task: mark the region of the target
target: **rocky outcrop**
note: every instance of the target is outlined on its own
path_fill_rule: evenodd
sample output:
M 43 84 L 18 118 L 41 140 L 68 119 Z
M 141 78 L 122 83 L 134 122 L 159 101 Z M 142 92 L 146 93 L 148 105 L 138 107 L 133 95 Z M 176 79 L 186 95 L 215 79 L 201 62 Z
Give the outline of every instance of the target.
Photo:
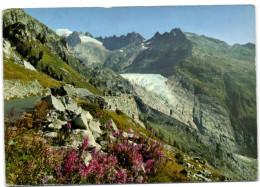
M 50 93 L 49 89 L 45 89 L 41 86 L 37 80 L 29 82 L 25 82 L 18 80 L 4 80 L 4 100 L 8 100 L 13 99 L 23 98 L 37 96 L 43 96 L 49 93 Z
M 98 119 L 94 119 L 89 112 L 84 110 L 75 103 L 68 95 L 58 96 L 49 95 L 41 99 L 48 103 L 50 107 L 45 120 L 42 124 L 41 130 L 43 131 L 43 136 L 48 139 L 57 140 L 62 137 L 64 138 L 65 134 L 61 134 L 64 132 L 70 132 L 70 139 L 65 145 L 66 147 L 74 149 L 78 149 L 83 143 L 85 138 L 88 137 L 88 147 L 92 149 L 95 148 L 100 150 L 104 150 L 104 147 L 108 145 L 108 142 L 114 141 L 114 138 L 111 133 L 118 131 L 116 124 L 110 119 L 102 125 Z M 133 137 L 133 130 L 128 133 L 123 132 L 125 137 Z M 76 110 L 72 110 L 71 107 L 63 100 L 69 100 L 71 105 L 75 105 Z M 85 160 L 87 163 L 93 158 L 86 155 Z M 57 90 L 64 90 L 62 88 L 51 89 L 56 91 L 54 92 L 58 94 Z M 76 112 L 81 110 L 81 112 L 79 113 Z
M 108 104 L 108 109 L 116 111 L 116 109 L 118 109 L 122 111 L 126 114 L 134 119 L 138 119 L 138 113 L 139 115 L 138 109 L 133 96 L 131 95 L 122 95 L 118 96 L 106 96 L 104 97 L 106 101 Z
M 81 44 L 81 40 L 79 36 L 79 33 L 75 31 L 73 33 L 69 35 L 66 39 L 68 43 L 71 47 L 75 47 L 76 45 Z

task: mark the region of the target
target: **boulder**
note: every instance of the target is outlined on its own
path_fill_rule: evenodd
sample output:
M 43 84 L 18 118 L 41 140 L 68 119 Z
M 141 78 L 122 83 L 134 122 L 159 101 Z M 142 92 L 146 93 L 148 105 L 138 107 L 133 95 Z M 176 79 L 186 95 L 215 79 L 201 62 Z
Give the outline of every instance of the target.
M 47 132 L 49 133 L 45 133 L 44 136 L 45 137 L 53 138 L 57 138 L 58 136 L 57 132 Z
M 46 100 L 46 101 L 50 106 L 56 110 L 61 111 L 65 111 L 65 107 L 60 100 L 59 100 L 55 97 L 51 95 L 49 95 L 44 98 L 42 98 L 42 100 Z
M 89 138 L 88 147 L 93 148 L 95 147 L 98 148 L 101 146 L 97 144 L 93 136 L 91 131 L 90 130 L 86 130 L 77 129 L 73 130 L 72 138 L 74 146 L 77 146 L 78 149 L 80 145 L 81 146 L 84 141 L 84 140 L 87 136 Z
M 88 123 L 93 119 L 93 118 L 89 112 L 84 110 L 77 116 L 77 117 L 72 120 L 72 122 L 73 128 L 80 129 L 89 129 Z
M 96 140 L 101 137 L 99 133 L 95 132 L 92 132 L 92 134 L 95 140 Z
M 100 122 L 95 120 L 90 120 L 89 124 L 88 124 L 90 129 L 92 132 L 93 134 L 95 132 L 99 134 L 102 134 L 102 132 L 99 126 L 100 126 Z
M 84 153 L 83 157 L 84 155 L 84 162 L 86 166 L 87 167 L 91 161 L 92 159 L 92 155 L 88 152 L 86 153 Z
M 35 66 L 33 66 L 28 62 L 24 60 L 23 59 L 23 63 L 24 67 L 33 71 L 38 71 L 33 67 Z
M 80 110 L 76 102 L 71 98 L 67 96 L 63 97 L 62 97 L 64 104 L 64 105 L 66 109 L 66 110 L 71 111 L 75 113 L 77 113 L 75 112 L 79 110 L 78 109 Z
M 48 128 L 56 130 L 61 129 L 63 125 L 67 124 L 67 122 L 66 121 L 62 121 L 58 119 L 54 119 L 54 121 L 48 125 Z

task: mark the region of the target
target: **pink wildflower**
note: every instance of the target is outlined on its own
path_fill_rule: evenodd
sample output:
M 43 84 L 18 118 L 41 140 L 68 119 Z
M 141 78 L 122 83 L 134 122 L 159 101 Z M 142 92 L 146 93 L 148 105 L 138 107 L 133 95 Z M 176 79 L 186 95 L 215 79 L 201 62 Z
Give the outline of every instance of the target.
M 65 162 L 64 171 L 68 172 L 72 172 L 77 168 L 78 156 L 76 151 L 73 151 L 67 155 L 65 159 Z
M 111 123 L 109 121 L 107 124 L 107 128 L 110 129 L 111 125 Z
M 84 150 L 87 148 L 89 140 L 89 137 L 86 137 L 84 140 L 83 144 L 81 149 Z
M 66 128 L 69 129 L 71 129 L 71 122 L 67 122 Z

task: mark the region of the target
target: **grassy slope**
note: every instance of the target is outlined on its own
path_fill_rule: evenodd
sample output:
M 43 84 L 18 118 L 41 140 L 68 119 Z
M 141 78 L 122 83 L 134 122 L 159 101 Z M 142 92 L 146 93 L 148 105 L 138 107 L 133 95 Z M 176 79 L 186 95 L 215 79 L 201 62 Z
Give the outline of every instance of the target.
M 79 60 L 75 58 L 71 52 L 65 47 L 64 40 L 62 43 L 62 38 L 43 24 L 38 21 L 27 14 L 23 10 L 17 9 L 12 9 L 4 12 L 3 17 L 4 22 L 4 26 L 3 31 L 5 39 L 9 40 L 12 46 L 16 48 L 16 51 L 20 54 L 22 58 L 30 62 L 38 71 L 43 72 L 55 79 L 63 82 L 75 85 L 77 87 L 81 87 L 86 88 L 92 92 L 96 94 L 100 94 L 99 90 L 98 90 L 92 85 L 87 81 L 89 75 L 87 72 L 86 67 L 80 67 L 84 65 L 82 65 Z M 13 24 L 9 23 L 11 20 L 16 20 Z
M 4 58 L 3 62 L 4 62 L 3 68 L 4 67 L 3 71 L 4 79 L 7 80 L 21 80 L 24 82 L 28 82 L 32 81 L 37 80 L 43 88 L 50 87 L 56 87 L 61 85 L 60 82 L 57 81 L 45 74 L 40 72 L 37 72 L 24 68 L 22 65 L 16 64 L 10 59 Z

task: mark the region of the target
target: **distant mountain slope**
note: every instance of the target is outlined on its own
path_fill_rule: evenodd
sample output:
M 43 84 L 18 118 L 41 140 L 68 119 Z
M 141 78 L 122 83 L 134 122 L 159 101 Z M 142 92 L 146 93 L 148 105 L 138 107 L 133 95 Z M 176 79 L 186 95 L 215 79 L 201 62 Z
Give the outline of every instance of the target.
M 96 67 L 96 66 L 109 68 L 117 72 L 124 72 L 126 66 L 130 65 L 138 54 L 145 49 L 143 43 L 139 43 L 144 39 L 138 34 L 134 33 L 130 33 L 125 36 L 117 37 L 97 38 L 95 39 L 90 33 L 86 33 L 87 37 L 80 32 L 75 31 L 69 35 L 66 39 L 68 43 L 74 52 L 75 55 L 87 65 Z M 120 46 L 121 48 L 117 49 L 109 50 L 110 48 L 105 44 L 109 42 L 111 46 L 112 45 Z
M 172 72 L 174 67 L 180 63 L 189 55 L 191 49 L 191 45 L 185 34 L 179 29 L 173 29 L 170 33 L 166 33 L 162 34 L 156 33 L 152 38 L 148 40 L 143 44 L 148 48 L 136 56 L 132 64 L 125 68 L 126 72 L 145 73 L 158 73 L 164 76 L 170 76 Z

